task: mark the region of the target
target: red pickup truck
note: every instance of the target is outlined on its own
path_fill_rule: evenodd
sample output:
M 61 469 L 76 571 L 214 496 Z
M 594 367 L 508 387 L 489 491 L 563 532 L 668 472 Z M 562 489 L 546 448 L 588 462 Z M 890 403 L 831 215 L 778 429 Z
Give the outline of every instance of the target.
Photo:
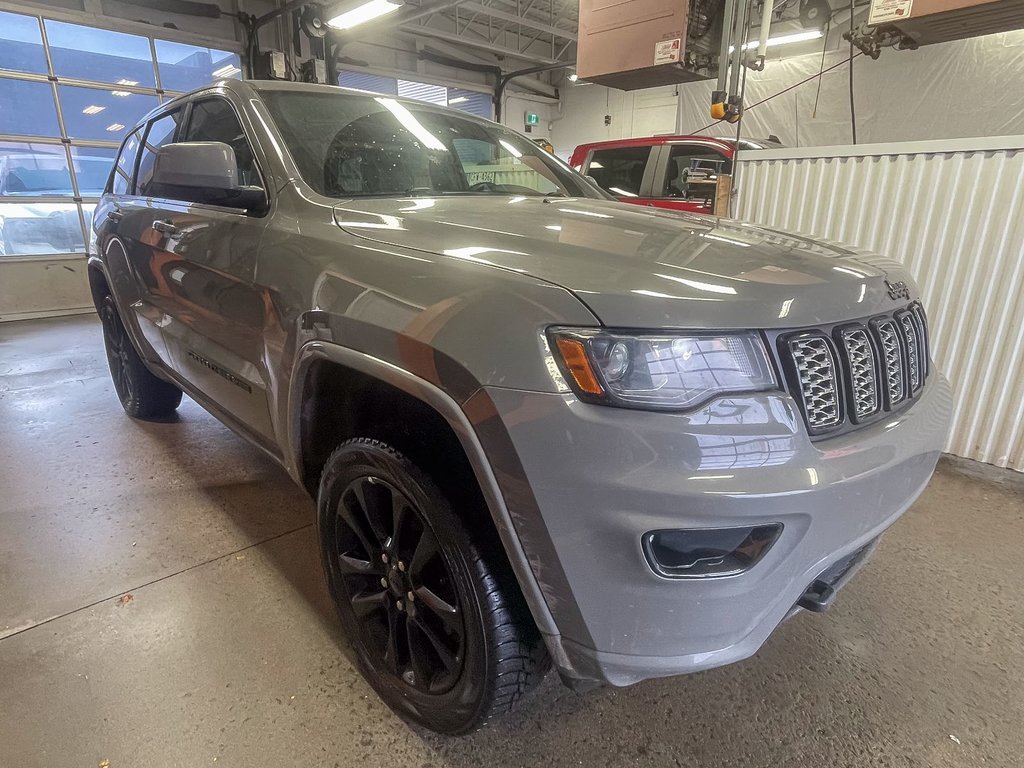
M 737 141 L 703 136 L 672 135 L 607 141 L 580 145 L 573 152 L 570 163 L 573 167 L 590 176 L 605 190 L 623 202 L 700 213 L 711 213 L 718 175 L 731 174 Z M 773 137 L 766 140 L 741 138 L 740 149 L 765 149 L 783 146 Z

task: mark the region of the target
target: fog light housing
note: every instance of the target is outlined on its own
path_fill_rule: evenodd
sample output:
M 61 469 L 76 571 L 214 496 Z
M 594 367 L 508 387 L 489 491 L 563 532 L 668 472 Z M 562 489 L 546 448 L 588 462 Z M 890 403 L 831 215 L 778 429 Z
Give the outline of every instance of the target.
M 643 535 L 643 549 L 651 568 L 661 577 L 678 579 L 711 578 L 737 575 L 753 567 L 768 551 L 778 538 L 783 528 L 781 522 L 757 526 L 704 529 L 684 529 L 651 531 Z

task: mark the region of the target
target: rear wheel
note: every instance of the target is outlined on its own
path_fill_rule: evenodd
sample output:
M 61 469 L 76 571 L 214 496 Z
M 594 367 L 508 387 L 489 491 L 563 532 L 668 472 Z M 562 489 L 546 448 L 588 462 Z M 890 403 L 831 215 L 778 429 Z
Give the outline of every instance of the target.
M 382 442 L 356 438 L 345 443 L 330 456 L 321 479 L 318 504 L 320 542 L 325 570 L 343 628 L 354 645 L 364 675 L 389 707 L 429 729 L 450 734 L 466 733 L 505 712 L 544 676 L 548 664 L 546 651 L 502 554 L 480 536 L 472 537 L 432 479 L 399 452 Z
M 113 296 L 107 295 L 102 300 L 99 313 L 102 323 L 105 347 L 109 368 L 116 393 L 126 413 L 134 418 L 151 419 L 166 417 L 172 414 L 181 402 L 182 392 L 179 388 L 157 377 L 148 370 L 135 348 L 119 315 Z

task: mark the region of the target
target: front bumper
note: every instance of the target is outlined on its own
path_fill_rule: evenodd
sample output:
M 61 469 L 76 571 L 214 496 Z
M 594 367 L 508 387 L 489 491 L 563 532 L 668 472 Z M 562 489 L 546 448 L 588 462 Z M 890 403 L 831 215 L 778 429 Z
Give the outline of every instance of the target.
M 497 477 L 518 535 L 559 633 L 546 639 L 561 673 L 568 679 L 626 685 L 648 678 L 686 673 L 730 663 L 752 655 L 792 610 L 810 584 L 832 565 L 874 541 L 912 504 L 929 480 L 946 437 L 951 400 L 949 386 L 941 375 L 933 375 L 914 405 L 891 419 L 829 440 L 810 442 L 792 398 L 780 392 L 720 399 L 688 414 L 656 413 L 580 403 L 574 396 L 493 388 L 480 391 L 466 405 Z M 740 575 L 700 580 L 668 580 L 655 574 L 643 556 L 642 534 L 657 529 L 742 526 L 782 522 L 783 534 L 760 562 Z

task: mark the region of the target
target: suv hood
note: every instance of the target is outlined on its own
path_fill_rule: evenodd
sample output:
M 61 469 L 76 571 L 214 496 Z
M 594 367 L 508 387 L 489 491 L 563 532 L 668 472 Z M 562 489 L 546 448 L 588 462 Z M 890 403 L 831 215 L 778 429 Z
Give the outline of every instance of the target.
M 884 278 L 911 281 L 898 263 L 819 241 L 739 222 L 590 199 L 476 196 L 399 199 L 370 199 L 341 202 L 334 209 L 336 223 L 350 235 L 513 271 L 556 284 L 573 292 L 607 326 L 630 328 L 769 328 L 800 327 L 862 318 L 894 307 Z

